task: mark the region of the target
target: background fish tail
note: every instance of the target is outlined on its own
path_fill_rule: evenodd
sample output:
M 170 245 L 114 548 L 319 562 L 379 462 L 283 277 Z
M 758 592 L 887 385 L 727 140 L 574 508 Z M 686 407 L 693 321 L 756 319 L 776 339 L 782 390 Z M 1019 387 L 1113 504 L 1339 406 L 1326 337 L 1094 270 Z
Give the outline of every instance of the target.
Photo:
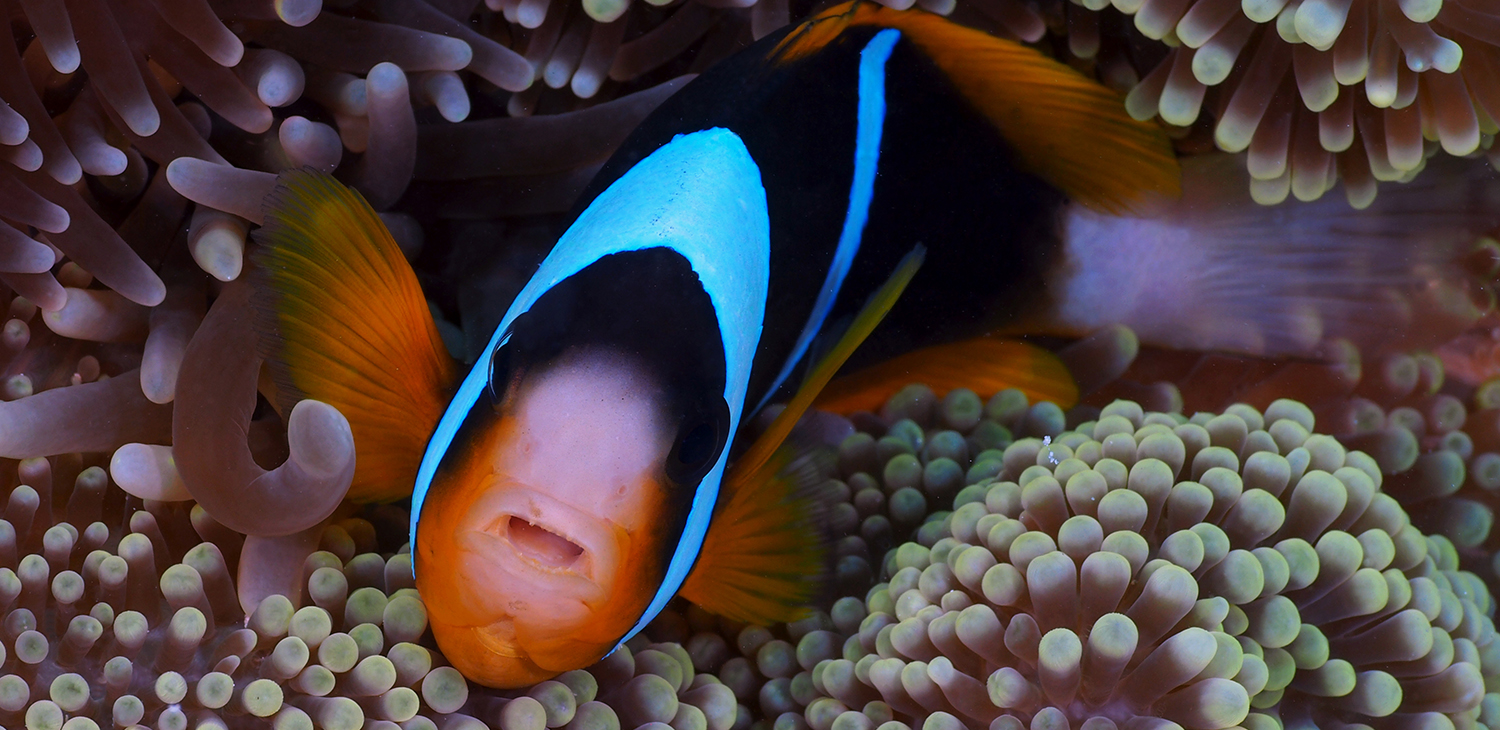
M 1476 266 L 1475 246 L 1500 223 L 1500 177 L 1481 160 L 1443 159 L 1429 163 L 1446 169 L 1430 171 L 1407 184 L 1389 186 L 1366 210 L 1355 210 L 1337 194 L 1309 203 L 1290 201 L 1269 208 L 1251 201 L 1241 164 L 1232 156 L 1214 155 L 1184 161 L 1184 199 L 1157 218 L 1114 217 L 1075 206 L 1068 211 L 1064 237 L 1068 263 L 1055 277 L 1053 290 L 1060 294 L 1043 328 L 1082 334 L 1114 323 L 1133 327 L 1143 343 L 1189 349 L 1222 350 L 1261 356 L 1318 357 L 1336 340 L 1349 340 L 1367 354 L 1435 346 L 1467 328 L 1492 307 L 1493 264 Z

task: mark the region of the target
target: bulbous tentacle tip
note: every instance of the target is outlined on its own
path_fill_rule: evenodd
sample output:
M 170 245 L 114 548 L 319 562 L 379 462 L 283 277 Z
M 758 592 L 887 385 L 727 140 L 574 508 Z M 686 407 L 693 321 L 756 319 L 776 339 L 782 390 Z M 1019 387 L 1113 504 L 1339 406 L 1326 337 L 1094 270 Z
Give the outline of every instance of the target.
M 394 96 L 398 93 L 405 93 L 407 89 L 407 78 L 405 72 L 396 64 L 388 62 L 381 62 L 373 67 L 367 75 L 367 83 L 371 92 L 383 96 Z
M 109 470 L 111 478 L 128 493 L 142 499 L 176 502 L 186 501 L 192 498 L 177 472 L 170 446 L 135 443 L 128 443 L 116 450 L 111 459 Z
M 355 460 L 355 451 L 352 431 L 347 420 L 334 406 L 318 401 L 308 399 L 299 402 L 293 409 L 288 422 L 288 441 L 292 460 L 308 475 L 320 480 L 334 479 L 346 473 L 351 475 Z
M 243 323 L 249 315 L 249 287 L 237 285 L 225 289 L 185 352 L 174 406 L 174 456 L 181 476 L 191 494 L 218 522 L 239 533 L 264 537 L 286 536 L 312 528 L 328 517 L 344 499 L 352 482 L 355 463 L 353 437 L 347 420 L 334 407 L 315 401 L 300 402 L 288 416 L 289 459 L 269 472 L 254 462 L 246 438 L 253 410 L 260 362 L 253 354 L 254 336 Z
M 247 486 L 251 493 L 262 496 L 264 500 L 256 511 L 262 515 L 280 515 L 271 523 L 260 525 L 256 532 L 265 538 L 288 535 L 312 528 L 332 514 L 347 494 L 354 475 L 355 459 L 353 438 L 346 419 L 331 406 L 315 401 L 303 401 L 294 408 L 289 420 L 288 437 L 290 455 L 283 464 L 251 480 Z
M 263 223 L 262 201 L 275 185 L 276 177 L 273 173 L 237 168 L 218 162 L 190 157 L 178 157 L 166 166 L 167 181 L 177 193 L 198 204 L 236 215 L 256 224 Z
M 1090 393 L 1118 379 L 1131 365 L 1139 353 L 1140 345 L 1139 338 L 1133 330 L 1122 325 L 1112 325 L 1099 329 L 1060 351 L 1057 356 L 1066 364 L 1077 381 L 1081 393 Z
M 284 22 L 293 27 L 302 27 L 312 22 L 322 10 L 322 0 L 274 0 L 273 6 L 278 17 Z

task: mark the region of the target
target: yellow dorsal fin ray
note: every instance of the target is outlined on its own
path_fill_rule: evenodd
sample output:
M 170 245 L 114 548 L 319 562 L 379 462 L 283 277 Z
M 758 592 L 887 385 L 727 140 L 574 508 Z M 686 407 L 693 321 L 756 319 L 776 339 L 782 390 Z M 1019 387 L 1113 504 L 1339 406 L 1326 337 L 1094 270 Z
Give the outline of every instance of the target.
M 896 27 L 941 69 L 961 95 L 994 124 L 1013 149 L 1023 167 L 1086 206 L 1110 214 L 1142 214 L 1181 194 L 1181 173 L 1169 139 L 1156 124 L 1131 118 L 1119 94 L 1030 48 L 968 28 L 923 11 L 895 11 L 873 2 L 857 0 L 830 8 L 791 32 L 771 54 L 776 63 L 790 63 L 824 48 L 849 26 Z
M 889 311 L 921 265 L 926 251 L 920 246 L 904 259 L 893 274 L 867 303 L 836 345 L 811 369 L 797 393 L 770 426 L 732 466 L 721 486 L 720 505 L 694 568 L 681 589 L 682 596 L 706 609 L 739 621 L 766 624 L 797 619 L 817 589 L 817 578 L 823 571 L 823 542 L 818 525 L 809 516 L 817 504 L 807 495 L 818 479 L 815 469 L 786 442 L 794 426 L 837 371 Z
M 959 388 L 969 388 L 985 396 L 1011 387 L 1023 391 L 1031 402 L 1051 401 L 1066 409 L 1076 404 L 1080 390 L 1066 367 L 1053 353 L 1037 346 L 1015 340 L 989 337 L 980 337 L 962 341 L 937 345 L 910 352 L 834 380 L 821 393 L 815 401 L 816 408 L 846 415 L 861 410 L 878 411 L 890 396 L 909 383 L 924 383 L 940 394 Z
M 422 452 L 458 379 L 457 366 L 443 345 L 413 270 L 375 212 L 360 194 L 327 175 L 310 171 L 285 171 L 267 200 L 265 225 L 257 231 L 252 273 L 257 311 L 255 326 L 277 387 L 278 409 L 285 414 L 300 399 L 311 398 L 335 405 L 349 421 L 356 445 L 356 473 L 348 496 L 355 501 L 389 501 L 409 495 Z
M 874 329 L 889 311 L 921 265 L 925 257 L 925 248 L 919 246 L 903 260 L 892 275 L 864 306 L 838 342 L 808 373 L 795 395 L 771 425 L 736 463 L 733 471 L 726 479 L 726 483 L 743 470 L 748 472 L 760 469 L 770 458 L 837 371 Z

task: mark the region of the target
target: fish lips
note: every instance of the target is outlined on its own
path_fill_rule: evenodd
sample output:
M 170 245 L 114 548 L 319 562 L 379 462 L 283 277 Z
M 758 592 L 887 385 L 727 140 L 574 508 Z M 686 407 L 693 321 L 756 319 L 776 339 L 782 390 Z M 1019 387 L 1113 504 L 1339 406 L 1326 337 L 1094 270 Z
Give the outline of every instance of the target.
M 484 496 L 475 502 L 455 535 L 462 571 L 472 583 L 475 606 L 471 615 L 522 617 L 536 600 L 548 604 L 548 611 L 583 612 L 605 600 L 621 566 L 623 530 L 604 518 L 522 484 L 497 482 L 482 489 Z
M 455 564 L 442 600 L 429 603 L 429 619 L 443 649 L 467 676 L 492 686 L 517 686 L 537 682 L 572 666 L 555 667 L 558 640 L 566 646 L 566 655 L 603 653 L 605 649 L 566 638 L 596 621 L 622 571 L 621 558 L 628 546 L 625 530 L 609 520 L 523 484 L 501 479 L 485 486 L 452 534 Z

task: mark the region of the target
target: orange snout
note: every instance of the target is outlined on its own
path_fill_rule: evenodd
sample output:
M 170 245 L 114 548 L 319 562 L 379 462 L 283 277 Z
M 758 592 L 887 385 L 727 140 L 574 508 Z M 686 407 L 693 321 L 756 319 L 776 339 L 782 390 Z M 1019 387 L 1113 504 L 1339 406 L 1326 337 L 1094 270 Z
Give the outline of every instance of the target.
M 449 457 L 453 467 L 441 470 L 424 503 L 416 544 L 417 587 L 427 605 L 430 624 L 441 650 L 467 678 L 502 689 L 524 686 L 594 663 L 608 653 L 640 617 L 660 582 L 661 524 L 665 503 L 660 464 L 669 446 L 651 392 L 640 378 L 594 359 L 559 364 L 523 387 L 486 432 Z
M 595 662 L 611 649 L 628 627 L 621 611 L 622 559 L 630 553 L 631 536 L 625 530 L 529 488 L 492 484 L 458 514 L 453 527 L 432 530 L 419 557 L 418 588 L 429 606 L 429 620 L 442 650 L 467 677 L 484 684 L 501 687 L 524 686 Z

